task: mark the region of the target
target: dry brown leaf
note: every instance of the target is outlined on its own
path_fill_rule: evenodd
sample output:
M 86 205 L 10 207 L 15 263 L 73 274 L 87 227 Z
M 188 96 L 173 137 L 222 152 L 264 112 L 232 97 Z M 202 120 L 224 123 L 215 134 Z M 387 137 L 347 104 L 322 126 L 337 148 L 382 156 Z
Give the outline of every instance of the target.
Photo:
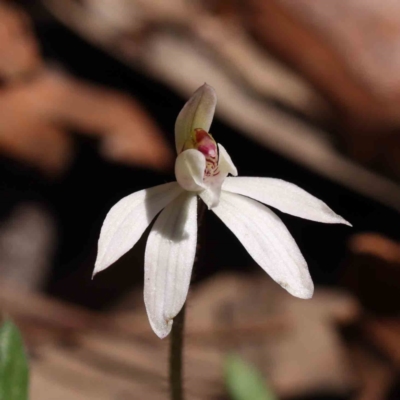
M 11 89 L 0 91 L 0 150 L 8 156 L 22 161 L 39 168 L 49 173 L 55 173 L 59 172 L 64 168 L 70 159 L 72 150 L 70 137 L 64 134 L 61 129 L 43 118 L 24 101 L 23 91 L 26 87 L 17 90 Z
M 395 89 L 392 84 L 396 78 L 384 76 L 387 72 L 382 66 L 386 61 L 391 70 L 397 61 L 393 58 L 385 56 L 385 60 L 376 60 L 376 52 L 387 51 L 397 33 L 392 30 L 393 21 L 399 18 L 399 11 L 393 18 L 390 6 L 384 9 L 376 5 L 375 9 L 381 11 L 373 13 L 373 7 L 368 7 L 372 2 L 352 1 L 353 8 L 346 2 L 324 2 L 302 1 L 303 7 L 297 1 L 287 0 L 275 0 L 266 2 L 262 0 L 250 0 L 239 14 L 247 28 L 267 50 L 272 51 L 299 72 L 317 88 L 324 97 L 340 111 L 342 126 L 339 132 L 343 144 L 351 156 L 362 162 L 375 162 L 375 158 L 388 149 L 382 143 L 400 123 L 398 108 L 400 86 Z M 345 14 L 346 16 L 346 32 L 344 32 L 342 22 Z M 380 42 L 385 42 L 385 49 L 375 44 Z M 393 10 L 400 8 L 391 1 Z M 323 22 L 330 19 L 330 25 Z M 349 49 L 357 47 L 357 52 Z M 380 24 L 379 30 L 373 27 Z M 354 4 L 358 2 L 358 11 Z M 386 14 L 386 20 L 383 16 L 379 14 Z
M 41 67 L 42 62 L 38 45 L 31 26 L 31 22 L 28 16 L 19 8 L 3 2 L 0 5 L 0 77 L 6 81 L 18 79 L 22 76 L 29 75 Z
M 172 152 L 159 129 L 145 110 L 132 98 L 116 91 L 80 81 L 66 74 L 58 73 L 43 68 L 38 44 L 32 30 L 29 17 L 17 7 L 0 3 L 0 77 L 6 84 L 0 91 L 0 151 L 11 157 L 34 166 L 50 174 L 57 174 L 67 167 L 73 155 L 72 141 L 70 135 L 72 130 L 99 137 L 103 155 L 115 161 L 157 169 L 169 168 L 172 164 Z
M 164 138 L 163 134 L 140 104 L 130 97 L 114 90 L 83 82 L 65 74 L 47 70 L 25 91 L 24 96 L 29 107 L 34 109 L 42 118 L 65 127 L 72 128 L 80 132 L 97 136 L 101 139 L 103 152 L 106 156 L 121 162 L 159 169 L 168 168 L 172 163 L 172 153 Z
M 109 89 L 97 87 L 77 80 L 65 74 L 44 71 L 33 80 L 0 91 L 0 149 L 10 156 L 25 161 L 51 173 L 56 173 L 67 167 L 72 155 L 70 129 L 97 136 L 101 139 L 102 151 L 105 156 L 120 162 L 158 169 L 168 168 L 172 163 L 172 154 L 159 129 L 140 105 L 131 98 Z

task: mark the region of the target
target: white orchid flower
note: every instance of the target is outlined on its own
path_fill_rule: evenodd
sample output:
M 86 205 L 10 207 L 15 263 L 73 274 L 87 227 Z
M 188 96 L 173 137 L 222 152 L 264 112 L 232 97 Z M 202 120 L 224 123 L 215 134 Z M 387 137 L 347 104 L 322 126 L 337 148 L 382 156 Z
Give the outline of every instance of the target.
M 136 192 L 120 200 L 108 213 L 102 227 L 98 245 L 98 252 L 94 274 L 106 269 L 134 246 L 156 215 L 162 210 L 150 231 L 145 252 L 145 267 L 144 300 L 150 323 L 154 331 L 162 339 L 170 333 L 174 318 L 184 305 L 188 292 L 197 244 L 197 196 L 201 198 L 208 207 L 220 218 L 239 240 L 251 256 L 273 279 L 294 296 L 306 299 L 313 296 L 313 283 L 308 270 L 307 264 L 293 238 L 281 220 L 272 210 L 261 203 L 267 204 L 285 213 L 318 222 L 350 224 L 334 212 L 324 203 L 293 184 L 278 179 L 251 177 L 237 177 L 237 170 L 224 147 L 216 142 L 208 132 L 213 118 L 216 105 L 216 94 L 211 86 L 204 84 L 193 95 L 179 114 L 175 127 L 177 157 L 175 167 L 176 181 Z

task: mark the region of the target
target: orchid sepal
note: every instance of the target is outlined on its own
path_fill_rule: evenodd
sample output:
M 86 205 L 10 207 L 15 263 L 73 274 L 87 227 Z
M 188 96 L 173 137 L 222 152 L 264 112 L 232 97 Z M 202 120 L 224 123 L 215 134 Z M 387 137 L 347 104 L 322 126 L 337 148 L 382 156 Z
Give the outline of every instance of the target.
M 217 102 L 217 99 L 215 91 L 210 85 L 204 83 L 192 96 L 182 109 L 177 118 L 175 125 L 175 140 L 177 155 L 183 151 L 185 143 L 190 139 L 192 134 L 195 129 L 200 128 L 207 132 L 209 131 L 214 115 Z

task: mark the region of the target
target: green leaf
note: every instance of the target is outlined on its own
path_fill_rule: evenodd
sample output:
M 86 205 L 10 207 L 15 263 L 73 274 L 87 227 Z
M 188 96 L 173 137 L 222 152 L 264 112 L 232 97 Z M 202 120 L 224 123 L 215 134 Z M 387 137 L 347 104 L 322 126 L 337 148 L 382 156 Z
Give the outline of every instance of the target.
M 277 397 L 273 393 L 266 385 L 263 377 L 257 369 L 243 361 L 241 357 L 235 354 L 228 356 L 225 365 L 225 381 L 230 397 L 234 400 L 277 400 Z
M 29 372 L 27 359 L 21 335 L 17 327 L 11 322 L 11 321 L 6 320 L 0 329 L 0 400 L 28 400 Z

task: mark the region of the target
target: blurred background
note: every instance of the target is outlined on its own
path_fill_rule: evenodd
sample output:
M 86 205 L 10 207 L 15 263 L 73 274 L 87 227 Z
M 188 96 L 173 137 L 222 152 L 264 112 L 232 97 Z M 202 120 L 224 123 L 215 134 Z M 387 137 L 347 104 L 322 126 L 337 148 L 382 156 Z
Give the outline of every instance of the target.
M 241 175 L 277 177 L 294 183 L 318 197 L 355 226 L 351 229 L 344 226 L 318 224 L 279 213 L 304 253 L 317 289 L 313 301 L 295 300 L 264 275 L 229 231 L 209 212 L 204 220 L 201 249 L 189 297 L 186 384 L 189 399 L 228 399 L 222 376 L 225 355 L 233 350 L 258 367 L 279 399 L 346 399 L 363 400 L 400 399 L 400 5 L 397 1 L 347 0 L 169 0 L 47 0 L 0 1 L 0 309 L 13 317 L 21 328 L 31 356 L 31 399 L 166 399 L 167 342 L 156 339 L 147 321 L 142 298 L 145 234 L 138 244 L 112 267 L 91 280 L 99 232 L 106 213 L 115 202 L 134 191 L 174 180 L 174 122 L 181 108 L 193 91 L 205 82 L 217 89 L 218 105 L 211 132 L 228 150 Z

